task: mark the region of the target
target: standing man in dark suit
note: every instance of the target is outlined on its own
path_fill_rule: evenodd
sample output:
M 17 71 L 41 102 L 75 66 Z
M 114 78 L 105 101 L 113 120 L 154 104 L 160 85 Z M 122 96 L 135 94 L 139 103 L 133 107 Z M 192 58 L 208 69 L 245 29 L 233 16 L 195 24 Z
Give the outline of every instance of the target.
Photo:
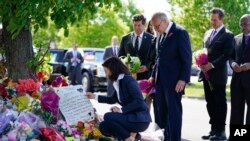
M 240 19 L 240 26 L 242 33 L 242 34 L 237 35 L 235 38 L 236 43 L 235 44 L 232 56 L 230 60 L 230 64 L 234 72 L 233 73 L 231 83 L 231 118 L 230 125 L 243 125 L 244 123 L 244 117 L 245 103 L 248 105 L 247 112 L 245 120 L 246 125 L 250 125 L 250 108 L 249 110 L 250 102 L 250 86 L 249 88 L 250 80 L 250 14 L 244 14 Z
M 151 82 L 155 82 L 156 88 L 156 94 L 154 98 L 155 119 L 157 124 L 160 128 L 164 128 L 164 141 L 181 141 L 182 115 L 182 105 L 181 101 L 185 86 L 190 80 L 190 73 L 191 69 L 192 59 L 191 47 L 188 33 L 185 29 L 175 23 L 170 21 L 165 13 L 159 12 L 154 14 L 151 21 L 154 28 L 157 33 L 156 41 L 157 55 L 157 59 L 156 66 L 149 81 Z
M 65 62 L 68 62 L 67 70 L 68 76 L 69 74 L 69 79 L 72 85 L 82 84 L 82 78 L 81 69 L 81 65 L 83 62 L 83 58 L 80 52 L 78 51 L 77 50 L 77 45 L 75 42 L 72 46 L 72 51 L 69 51 L 65 54 L 64 59 Z
M 207 109 L 210 119 L 209 123 L 211 124 L 211 130 L 208 135 L 201 136 L 205 140 L 211 139 L 210 140 L 226 140 L 225 129 L 225 125 L 227 110 L 226 95 L 227 71 L 227 61 L 233 48 L 233 41 L 234 41 L 233 37 L 234 35 L 224 27 L 223 20 L 224 14 L 224 10 L 219 8 L 213 8 L 210 13 L 211 13 L 210 17 L 210 21 L 213 28 L 207 31 L 206 31 L 204 39 L 204 48 L 207 48 L 208 56 L 208 64 L 201 66 L 202 73 L 200 73 L 199 80 L 203 82 L 205 97 L 207 104 Z M 204 75 L 206 71 L 208 74 L 208 80 L 205 80 Z
M 103 58 L 104 61 L 109 58 L 115 56 L 113 57 L 117 57 L 118 55 L 118 38 L 117 36 L 113 36 L 111 40 L 111 45 L 105 48 L 105 50 Z M 113 92 L 114 94 L 114 89 L 111 81 L 108 79 L 107 82 L 108 80 L 107 92 L 107 96 L 112 96 Z
M 105 50 L 103 58 L 103 60 L 105 60 L 110 57 L 114 57 L 112 56 L 117 57 L 118 55 L 118 37 L 117 36 L 113 36 L 111 40 L 111 45 L 106 47 Z
M 155 59 L 152 59 L 148 58 L 149 51 L 151 47 L 153 37 L 154 36 L 146 32 L 144 32 L 146 20 L 144 16 L 141 14 L 140 14 L 133 16 L 132 22 L 133 20 L 133 25 L 134 31 L 122 37 L 122 38 L 119 50 L 119 57 L 122 56 L 127 56 L 127 54 L 130 54 L 132 56 L 138 56 L 141 62 L 141 67 L 138 69 L 137 74 L 137 80 L 146 79 L 148 79 L 150 76 L 149 71 L 148 71 L 151 64 L 154 64 L 150 61 Z

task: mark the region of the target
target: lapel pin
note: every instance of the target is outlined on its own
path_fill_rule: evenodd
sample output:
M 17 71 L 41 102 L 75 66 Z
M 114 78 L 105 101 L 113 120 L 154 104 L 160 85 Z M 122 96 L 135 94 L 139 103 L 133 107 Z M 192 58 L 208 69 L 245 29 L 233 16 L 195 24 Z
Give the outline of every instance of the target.
M 173 35 L 172 31 L 171 33 L 169 33 L 167 37 L 171 37 Z

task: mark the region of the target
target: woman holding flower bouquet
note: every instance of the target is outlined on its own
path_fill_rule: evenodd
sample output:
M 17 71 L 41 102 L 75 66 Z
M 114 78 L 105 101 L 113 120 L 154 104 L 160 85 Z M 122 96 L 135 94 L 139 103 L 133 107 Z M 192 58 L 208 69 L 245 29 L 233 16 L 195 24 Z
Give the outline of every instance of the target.
M 116 91 L 112 95 L 112 97 L 101 96 L 88 92 L 86 94 L 89 99 L 94 99 L 98 100 L 98 102 L 102 103 L 106 103 L 110 104 L 119 103 L 122 107 L 121 109 L 116 106 L 112 107 L 110 112 L 106 113 L 104 116 L 104 121 L 100 123 L 100 130 L 104 135 L 109 136 L 114 136 L 121 140 L 129 141 L 140 140 L 140 135 L 137 133 L 143 131 L 147 129 L 151 120 L 150 114 L 147 106 L 144 101 L 140 90 L 137 82 L 130 74 L 127 67 L 125 66 L 119 58 L 115 57 L 111 57 L 104 62 L 103 65 L 107 78 L 111 80 Z

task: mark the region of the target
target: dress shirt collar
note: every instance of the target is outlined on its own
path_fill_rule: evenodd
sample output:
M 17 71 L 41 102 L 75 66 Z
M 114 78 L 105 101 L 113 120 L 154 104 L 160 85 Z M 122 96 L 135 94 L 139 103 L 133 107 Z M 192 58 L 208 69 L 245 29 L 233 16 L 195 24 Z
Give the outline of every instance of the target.
M 250 36 L 250 32 L 249 34 L 244 34 L 244 36 Z
M 169 22 L 168 26 L 164 32 L 163 35 L 165 32 L 165 35 L 168 35 L 168 33 L 173 24 L 173 22 Z M 160 33 L 158 31 L 157 35 L 158 39 L 160 37 Z M 162 38 L 163 38 L 163 37 L 162 36 Z
M 169 22 L 169 24 L 164 33 L 166 33 L 167 36 L 168 34 L 168 33 L 173 24 L 173 22 Z
M 124 78 L 125 74 L 119 74 L 119 75 L 116 81 L 117 82 L 122 79 Z
M 220 31 L 224 26 L 224 24 L 221 25 L 221 26 L 216 29 L 212 29 L 215 30 L 216 30 L 216 34 L 220 32 Z
M 136 38 L 138 36 L 140 36 L 138 37 L 142 39 L 144 31 L 139 35 L 137 35 L 134 31 L 133 34 L 134 38 Z

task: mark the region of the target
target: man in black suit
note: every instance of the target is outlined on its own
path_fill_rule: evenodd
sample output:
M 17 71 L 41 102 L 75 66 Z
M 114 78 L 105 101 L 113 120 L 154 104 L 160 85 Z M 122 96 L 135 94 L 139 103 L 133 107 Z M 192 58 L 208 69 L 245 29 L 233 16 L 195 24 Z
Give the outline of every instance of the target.
M 249 88 L 250 80 L 250 14 L 244 14 L 240 19 L 240 27 L 242 32 L 243 33 L 236 36 L 235 37 L 235 44 L 232 56 L 230 60 L 230 64 L 234 72 L 233 73 L 231 83 L 231 116 L 230 125 L 243 125 L 244 123 L 244 118 L 245 102 L 249 107 L 250 101 L 250 86 Z M 247 115 L 245 119 L 245 124 L 250 125 L 250 110 L 248 106 L 247 111 Z
M 117 58 L 118 54 L 118 38 L 117 36 L 113 36 L 111 40 L 111 45 L 106 47 L 105 50 L 103 58 L 104 61 L 109 58 L 113 56 L 116 56 Z M 112 96 L 112 95 L 114 92 L 114 88 L 112 83 L 108 78 L 107 82 L 108 80 L 107 92 L 107 96 Z
M 150 82 L 154 82 L 156 88 L 156 92 L 153 103 L 154 107 L 155 120 L 157 124 L 160 128 L 164 129 L 164 141 L 181 141 L 182 117 L 182 105 L 181 100 L 184 93 L 185 86 L 190 80 L 190 73 L 192 61 L 192 55 L 190 42 L 188 33 L 184 28 L 174 22 L 170 21 L 165 13 L 157 12 L 152 17 L 152 24 L 157 34 L 156 40 L 157 56 L 156 66 L 155 66 L 153 71 L 152 76 L 149 80 Z
M 127 54 L 130 54 L 132 56 L 138 56 L 141 62 L 141 66 L 138 70 L 137 76 L 137 80 L 148 79 L 150 75 L 149 71 L 148 71 L 152 64 L 155 64 L 151 62 L 154 61 L 154 58 L 148 58 L 150 48 L 151 48 L 153 36 L 150 34 L 146 32 L 144 32 L 146 20 L 145 17 L 141 14 L 137 15 L 135 15 L 132 20 L 133 22 L 133 27 L 134 31 L 127 34 L 128 35 L 123 36 L 121 42 L 118 55 L 119 57 L 122 56 L 127 56 Z
M 227 111 L 226 94 L 227 72 L 227 65 L 226 63 L 232 51 L 233 47 L 233 40 L 234 35 L 229 31 L 225 28 L 223 24 L 224 10 L 219 8 L 214 8 L 211 10 L 210 21 L 213 28 L 207 31 L 206 31 L 204 39 L 204 48 L 206 48 L 208 53 L 208 64 L 201 66 L 201 71 L 199 80 L 203 82 L 205 97 L 207 104 L 207 109 L 210 119 L 209 123 L 211 124 L 211 130 L 208 135 L 202 136 L 202 139 L 219 140 L 226 140 L 225 129 L 225 124 Z M 205 79 L 204 74 L 206 71 L 208 74 L 208 80 Z
M 72 51 L 69 51 L 65 54 L 64 59 L 65 62 L 68 62 L 68 65 L 66 70 L 69 76 L 70 83 L 73 85 L 82 84 L 82 78 L 81 69 L 81 65 L 83 62 L 83 58 L 80 52 L 78 51 L 77 50 L 77 44 L 74 43 L 72 46 Z

